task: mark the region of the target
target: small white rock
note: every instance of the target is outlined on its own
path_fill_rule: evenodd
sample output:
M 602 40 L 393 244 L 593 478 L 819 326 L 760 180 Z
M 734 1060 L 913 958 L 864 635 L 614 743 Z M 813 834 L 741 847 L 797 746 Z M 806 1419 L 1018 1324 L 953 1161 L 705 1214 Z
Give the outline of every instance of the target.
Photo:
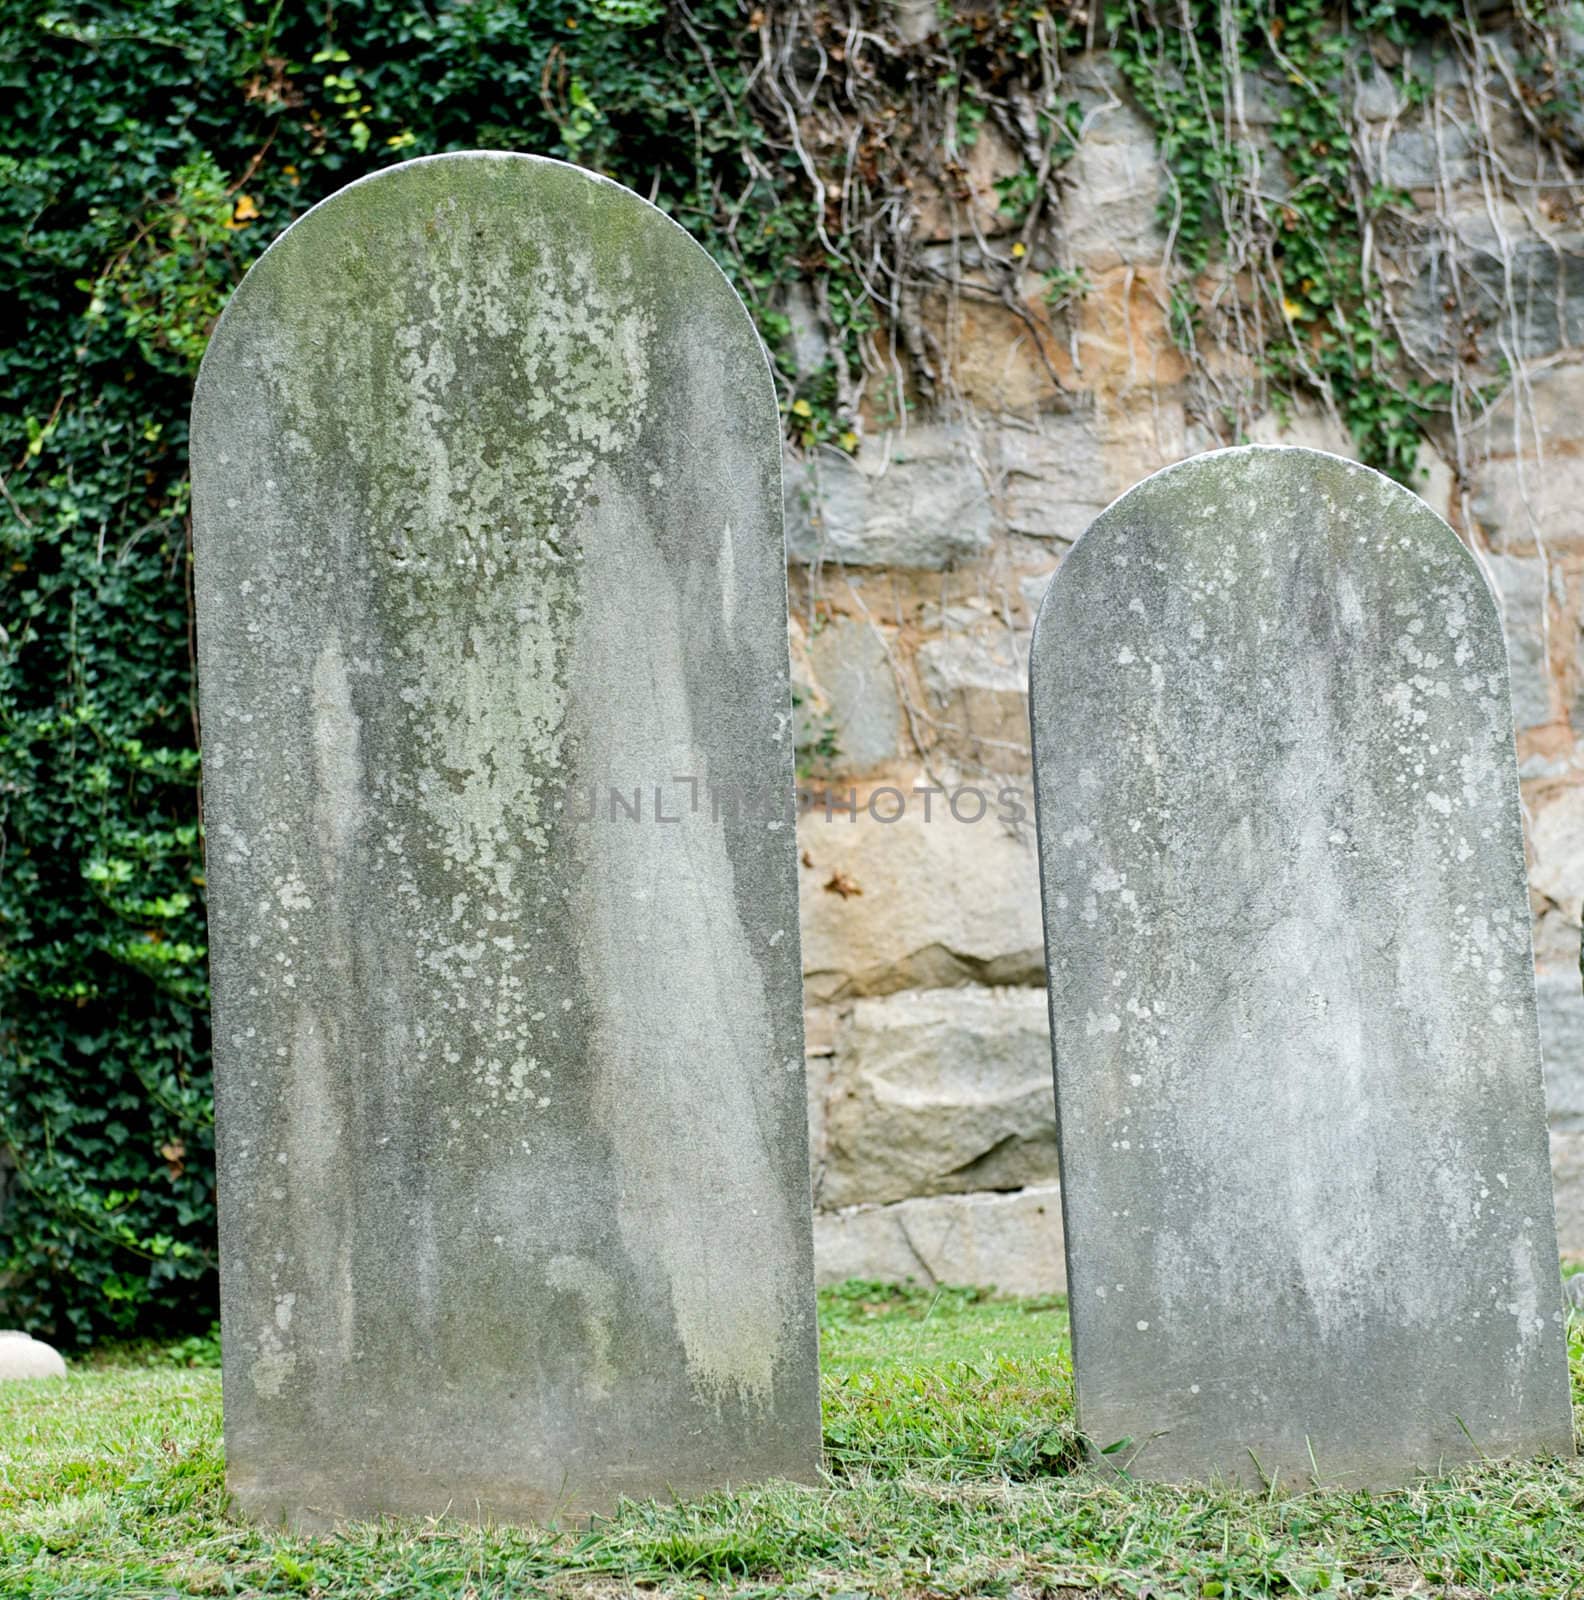
M 18 1330 L 0 1330 L 0 1381 L 58 1377 L 66 1377 L 66 1368 L 63 1358 L 51 1347 Z

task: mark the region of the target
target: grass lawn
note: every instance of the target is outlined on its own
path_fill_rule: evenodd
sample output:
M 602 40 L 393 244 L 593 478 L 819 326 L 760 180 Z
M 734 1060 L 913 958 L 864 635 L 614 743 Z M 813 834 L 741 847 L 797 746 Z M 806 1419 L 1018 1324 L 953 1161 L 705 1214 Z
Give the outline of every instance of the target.
M 1036 1597 L 1363 1596 L 1577 1596 L 1584 1600 L 1584 1467 L 1555 1463 L 1479 1466 L 1390 1495 L 1319 1493 L 1288 1497 L 1150 1488 L 1076 1465 L 1064 1312 L 1057 1301 L 990 1301 L 967 1291 L 899 1292 L 852 1285 L 821 1297 L 828 1481 L 816 1489 L 778 1485 L 676 1506 L 636 1503 L 585 1531 L 477 1530 L 456 1521 L 385 1523 L 309 1540 L 248 1527 L 225 1514 L 218 1372 L 144 1349 L 102 1352 L 61 1381 L 0 1386 L 0 1600 L 221 1595 L 420 1597 L 551 1596 L 614 1600 L 619 1596 Z M 1576 1398 L 1584 1398 L 1584 1333 L 1575 1324 L 1571 1344 Z M 201 1341 L 176 1353 L 204 1359 Z

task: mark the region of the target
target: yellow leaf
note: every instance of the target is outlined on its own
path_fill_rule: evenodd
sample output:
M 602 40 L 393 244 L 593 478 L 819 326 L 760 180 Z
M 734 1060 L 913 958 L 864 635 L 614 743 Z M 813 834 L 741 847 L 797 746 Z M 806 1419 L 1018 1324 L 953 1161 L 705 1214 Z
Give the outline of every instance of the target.
M 248 194 L 238 194 L 234 207 L 231 221 L 233 226 L 241 226 L 261 215 L 255 202 Z
M 794 415 L 806 418 L 812 416 L 812 407 L 806 399 L 798 399 L 791 405 L 791 410 Z
M 855 432 L 850 430 L 843 433 L 840 437 L 840 442 L 843 448 L 850 452 L 855 451 L 859 442 L 858 437 Z
M 1013 244 L 1011 248 L 1011 254 L 1014 259 L 1021 259 L 1026 253 L 1026 246 L 1021 240 Z
M 1296 319 L 1303 310 L 1302 304 L 1285 297 L 1282 302 L 1282 309 L 1285 316 L 1290 320 Z

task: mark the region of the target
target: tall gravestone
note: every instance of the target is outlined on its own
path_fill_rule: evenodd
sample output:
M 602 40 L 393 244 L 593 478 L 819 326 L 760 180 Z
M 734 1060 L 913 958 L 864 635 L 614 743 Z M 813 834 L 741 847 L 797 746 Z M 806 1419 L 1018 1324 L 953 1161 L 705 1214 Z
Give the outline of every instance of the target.
M 763 352 L 741 303 L 704 252 L 662 214 L 615 184 L 545 159 L 473 153 L 412 162 L 347 187 L 293 225 L 254 266 L 222 317 L 199 376 L 192 445 L 214 1009 L 228 1476 L 245 1511 L 306 1526 L 385 1512 L 547 1519 L 611 1507 L 618 1496 L 683 1492 L 816 1469 L 819 1433 L 793 829 L 782 819 L 702 800 L 715 784 L 793 787 L 777 405 Z
M 1389 1484 L 1474 1454 L 1572 1453 L 1572 1435 L 1506 657 L 1497 612 L 1472 556 L 1421 500 L 1369 469 L 1315 451 L 1248 448 L 1203 455 L 1150 477 L 1104 512 L 1065 558 L 1043 604 L 1032 649 L 1030 697 L 1079 1425 L 1097 1449 L 1143 1478 Z

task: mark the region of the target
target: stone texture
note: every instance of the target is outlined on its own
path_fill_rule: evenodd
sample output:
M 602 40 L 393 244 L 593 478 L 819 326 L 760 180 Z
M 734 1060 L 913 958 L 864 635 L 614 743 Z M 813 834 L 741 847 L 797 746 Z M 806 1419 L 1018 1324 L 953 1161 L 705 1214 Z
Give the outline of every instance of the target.
M 862 775 L 897 759 L 902 731 L 902 711 L 885 639 L 870 622 L 838 615 L 816 631 L 809 643 L 810 660 L 823 704 L 818 726 L 799 730 L 799 745 L 818 746 L 820 735 L 827 733 L 837 752 L 833 757 L 815 756 L 820 772 Z
M 787 550 L 792 561 L 939 569 L 988 548 L 992 508 L 983 473 L 965 429 L 947 424 L 921 424 L 870 442 L 857 459 L 830 448 L 817 450 L 805 461 L 788 461 L 786 474 Z
M 1559 1247 L 1562 1255 L 1573 1260 L 1584 1260 L 1584 1132 L 1552 1130 L 1549 1137 L 1550 1161 L 1557 1214 Z
M 1065 1291 L 1059 1186 L 1047 1185 L 1006 1194 L 994 1193 L 913 1199 L 894 1204 L 821 1214 L 815 1218 L 815 1249 L 818 1279 L 822 1285 L 857 1277 L 887 1282 L 992 1287 L 1005 1294 L 1032 1295 Z
M 1494 459 L 1480 468 L 1471 505 L 1475 521 L 1494 549 L 1505 552 L 1529 552 L 1542 542 L 1550 553 L 1584 551 L 1584 530 L 1575 511 L 1584 501 L 1584 456 L 1567 453 L 1545 458 L 1542 465 L 1532 456 Z
M 1576 966 L 1560 971 L 1541 971 L 1536 976 L 1538 1017 L 1542 1055 L 1544 1063 L 1548 1117 L 1553 1131 L 1584 1132 L 1584 994 Z
M 1550 1178 L 1557 1200 L 1557 1242 L 1563 1255 L 1576 1261 L 1584 1261 L 1584 1134 L 1553 1130 L 1550 1136 Z
M 1550 554 L 1572 555 L 1584 548 L 1584 532 L 1575 513 L 1584 496 L 1584 455 L 1580 451 L 1580 430 L 1584 412 L 1584 365 L 1563 365 L 1522 375 L 1477 427 L 1470 430 L 1469 453 L 1476 466 L 1471 508 L 1479 528 L 1499 552 L 1532 551 L 1541 542 Z
M 1505 650 L 1491 595 L 1469 553 L 1421 501 L 1368 469 L 1317 452 L 1254 448 L 1216 452 L 1158 473 L 1116 502 L 1067 555 L 1047 595 L 1032 647 L 1033 728 L 1080 1425 L 1101 1446 L 1129 1437 L 1128 1470 L 1147 1478 L 1309 1481 L 1383 1485 L 1476 1453 L 1573 1452 Z
M 1053 566 L 1050 570 L 1025 575 L 1019 579 L 1019 590 L 1025 609 L 1032 615 L 1036 616 L 1055 571 Z
M 1156 220 L 1162 185 L 1162 168 L 1152 129 L 1146 118 L 1126 101 L 1116 98 L 1086 114 L 1084 135 L 1064 169 L 1063 243 L 1073 262 L 1098 272 L 1129 263 L 1159 262 L 1165 242 Z
M 1314 406 L 1288 408 L 1285 414 L 1267 409 L 1247 427 L 1247 442 L 1251 444 L 1308 448 L 1356 460 L 1358 449 L 1339 418 Z
M 1010 531 L 1031 537 L 1072 543 L 1112 498 L 1102 442 L 1092 410 L 1044 417 L 1037 426 L 1007 426 L 999 436 L 1005 524 Z
M 534 157 L 469 154 L 407 163 L 346 188 L 295 224 L 255 265 L 220 321 L 198 381 L 192 440 L 215 1038 L 228 1479 L 244 1512 L 306 1526 L 387 1513 L 546 1519 L 611 1508 L 619 1495 L 682 1493 L 816 1469 L 819 1435 L 793 833 L 788 821 L 690 810 L 674 774 L 792 788 L 778 413 L 762 349 L 744 309 L 703 251 L 660 213 L 610 182 Z M 642 820 L 583 809 L 589 786 L 643 790 Z M 658 826 L 647 793 L 657 784 L 675 823 Z
M 1519 731 L 1551 721 L 1550 679 L 1546 653 L 1546 622 L 1547 586 L 1545 568 L 1539 560 L 1489 554 L 1483 560 L 1498 597 L 1508 658 L 1514 721 Z
M 1048 285 L 1042 276 L 1028 273 L 1022 282 L 1019 301 L 1009 305 L 1002 295 L 1010 292 L 985 271 L 964 269 L 956 247 L 938 247 L 942 258 L 927 268 L 939 274 L 940 286 L 920 293 L 920 319 L 925 336 L 939 346 L 939 360 L 950 370 L 952 394 L 984 414 L 1027 415 L 1071 403 L 1066 389 L 1073 369 L 1064 333 L 1057 327 L 1045 298 Z
M 832 794 L 830 814 L 816 804 L 799 823 L 801 908 L 806 994 L 815 1004 L 902 989 L 946 987 L 971 982 L 1012 985 L 1038 982 L 1043 971 L 1038 894 L 1026 780 L 983 780 L 953 789 L 962 817 L 976 816 L 982 794 L 986 813 L 977 821 L 958 821 L 949 809 L 952 796 L 919 796 L 915 787 L 932 787 L 932 780 L 923 774 L 895 786 L 908 804 L 897 822 L 876 820 L 898 810 L 893 796 L 879 797 L 872 811 L 862 790 L 856 812 L 844 809 L 849 789 Z M 1013 831 L 999 820 L 1017 807 L 1026 819 Z
M 49 1378 L 63 1378 L 68 1374 L 64 1360 L 52 1347 L 29 1336 L 24 1330 L 0 1330 L 0 1382 Z
M 988 623 L 967 631 L 949 631 L 923 642 L 916 655 L 933 748 L 943 750 L 959 761 L 1000 771 L 1028 770 L 1028 723 L 1026 689 L 1027 634 L 1013 634 L 1004 624 Z
M 892 0 L 889 7 L 893 26 L 899 38 L 909 44 L 918 44 L 931 37 L 940 30 L 940 12 L 934 0 Z
M 1510 201 L 1492 203 L 1474 187 L 1462 209 L 1452 212 L 1441 240 L 1412 258 L 1396 294 L 1401 328 L 1410 349 L 1439 361 L 1454 353 L 1454 341 L 1466 342 L 1469 331 L 1463 318 L 1448 318 L 1444 303 L 1454 292 L 1467 320 L 1479 328 L 1479 346 L 1493 372 L 1504 362 L 1536 360 L 1584 342 L 1584 237 L 1574 228 L 1537 228 L 1534 212 Z M 1434 160 L 1425 135 L 1403 134 L 1393 141 L 1393 155 L 1406 167 Z
M 1437 126 L 1397 126 L 1374 142 L 1366 139 L 1366 150 L 1373 144 L 1371 164 L 1379 182 L 1401 189 L 1434 189 L 1444 182 L 1455 186 L 1478 178 L 1478 158 L 1469 135 L 1450 122 Z
M 1470 429 L 1470 451 L 1477 458 L 1484 455 L 1507 456 L 1538 449 L 1543 459 L 1576 447 L 1584 421 L 1584 364 L 1547 366 L 1524 374 L 1507 388 L 1482 419 Z
M 1056 1179 L 1055 1134 L 1050 1091 L 1049 1031 L 1044 990 L 959 988 L 899 993 L 857 1001 L 838 1029 L 816 1199 L 825 1208 L 898 1201 L 914 1196 L 1017 1188 Z
M 1532 856 L 1528 882 L 1532 890 L 1552 901 L 1571 924 L 1578 925 L 1584 894 L 1584 787 L 1576 784 L 1555 789 L 1534 798 L 1530 806 L 1529 834 Z

